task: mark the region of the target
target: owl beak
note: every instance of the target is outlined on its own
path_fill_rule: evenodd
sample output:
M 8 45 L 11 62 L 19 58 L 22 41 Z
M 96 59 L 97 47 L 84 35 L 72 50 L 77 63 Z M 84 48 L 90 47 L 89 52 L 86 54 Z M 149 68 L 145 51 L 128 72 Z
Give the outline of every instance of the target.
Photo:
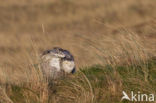
M 74 66 L 74 68 L 71 72 L 73 75 L 76 71 L 76 68 Z

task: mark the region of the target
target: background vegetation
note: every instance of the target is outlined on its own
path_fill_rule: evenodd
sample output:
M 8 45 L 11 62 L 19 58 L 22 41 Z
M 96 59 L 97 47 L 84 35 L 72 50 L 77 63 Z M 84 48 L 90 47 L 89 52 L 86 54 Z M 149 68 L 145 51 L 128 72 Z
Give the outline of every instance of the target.
M 146 93 L 156 93 L 156 86 L 156 68 L 155 64 L 156 48 L 156 1 L 154 0 L 78 0 L 80 1 L 72 0 L 33 0 L 35 1 L 27 0 L 0 0 L 0 69 L 0 103 L 12 103 L 10 102 L 19 103 L 87 103 L 119 103 L 122 96 L 122 90 L 129 92 L 132 90 L 137 91 L 139 90 Z M 34 65 L 39 63 L 40 54 L 47 49 L 53 48 L 54 46 L 58 46 L 67 49 L 72 52 L 76 60 L 76 64 L 78 71 L 75 75 L 70 75 L 64 79 L 58 81 L 51 87 L 49 87 L 47 82 L 42 77 L 42 73 L 38 71 Z

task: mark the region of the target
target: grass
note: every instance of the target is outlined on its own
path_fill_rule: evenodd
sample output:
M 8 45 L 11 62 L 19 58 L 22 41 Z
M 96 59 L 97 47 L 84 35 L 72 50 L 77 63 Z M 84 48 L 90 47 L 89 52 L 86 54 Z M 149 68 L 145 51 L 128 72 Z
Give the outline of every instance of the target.
M 155 0 L 140 0 L 136 2 L 136 0 L 114 0 L 110 1 L 104 0 L 92 1 L 84 0 L 78 1 L 80 2 L 69 0 L 60 0 L 62 1 L 52 0 L 54 1 L 49 0 L 41 1 L 42 0 L 30 1 L 22 0 L 20 3 L 16 0 L 15 1 L 7 0 L 9 2 L 1 1 L 0 8 L 0 48 L 1 58 L 0 62 L 2 67 L 9 66 L 6 68 L 17 68 L 17 65 L 28 64 L 30 58 L 27 56 L 29 56 L 34 60 L 34 53 L 40 54 L 45 50 L 57 46 L 70 50 L 73 54 L 77 62 L 77 66 L 79 67 L 87 65 L 94 65 L 96 60 L 96 63 L 101 63 L 101 61 L 95 54 L 101 55 L 96 49 L 89 45 L 87 41 L 83 39 L 84 37 L 93 41 L 95 46 L 104 50 L 106 52 L 101 54 L 105 56 L 111 55 L 115 56 L 122 55 L 120 45 L 118 41 L 120 41 L 125 45 L 127 40 L 131 37 L 127 34 L 133 34 L 133 36 L 138 36 L 139 40 L 137 39 L 138 43 L 143 42 L 143 46 L 150 54 L 155 55 L 155 32 L 156 23 L 154 18 L 156 17 L 155 12 Z M 35 45 L 35 51 L 33 46 L 31 45 Z M 85 54 L 87 58 L 83 58 Z M 80 35 L 81 37 L 76 36 Z M 31 5 L 29 4 L 31 1 Z M 79 43 L 79 45 L 76 44 Z M 91 60 L 94 59 L 94 61 Z
M 35 90 L 34 88 L 29 85 L 11 85 L 10 89 L 7 93 L 14 103 L 67 103 L 109 103 L 107 102 L 114 103 L 125 103 L 125 101 L 121 101 L 122 93 L 122 91 L 127 91 L 125 92 L 130 93 L 132 91 L 136 92 L 136 94 L 139 90 L 141 93 L 145 93 L 149 94 L 152 93 L 156 94 L 156 75 L 155 77 L 156 69 L 156 61 L 151 59 L 151 60 L 146 61 L 146 63 L 142 63 L 138 65 L 128 65 L 130 66 L 122 65 L 117 65 L 113 68 L 112 65 L 100 66 L 102 65 L 97 65 L 89 67 L 84 67 L 79 70 L 76 74 L 72 75 L 58 81 L 54 84 L 51 87 L 45 84 L 43 85 L 47 88 L 42 88 L 43 84 L 39 88 Z M 146 80 L 146 72 L 144 72 L 144 68 L 149 70 L 148 71 L 148 77 Z M 127 101 L 126 103 L 131 103 Z
M 77 1 L 73 0 L 36 0 L 32 1 L 22 0 L 0 0 L 0 58 L 0 92 L 0 103 L 15 101 L 15 103 L 83 103 L 121 103 L 120 100 L 122 96 L 122 89 L 129 93 L 131 90 L 149 93 L 155 93 L 156 87 L 155 75 L 156 71 L 155 60 L 151 58 L 156 56 L 156 35 L 155 37 L 156 29 L 156 11 L 155 0 L 97 0 L 81 0 Z M 52 48 L 56 46 L 61 47 L 70 51 L 74 55 L 78 72 L 74 75 L 70 75 L 62 80 L 55 82 L 52 87 L 42 78 L 42 74 L 40 71 L 36 71 L 36 66 L 32 66 L 40 62 L 40 55 L 45 50 Z

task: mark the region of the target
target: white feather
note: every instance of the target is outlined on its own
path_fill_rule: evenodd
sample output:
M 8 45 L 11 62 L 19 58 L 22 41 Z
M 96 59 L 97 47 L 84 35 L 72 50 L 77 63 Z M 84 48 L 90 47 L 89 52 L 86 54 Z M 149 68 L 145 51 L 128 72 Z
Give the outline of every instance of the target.
M 50 62 L 50 66 L 56 68 L 57 71 L 60 71 L 60 58 L 55 57 L 51 59 Z
M 63 61 L 62 66 L 64 68 L 62 68 L 65 72 L 70 73 L 73 69 L 75 66 L 75 65 L 74 61 L 70 61 L 67 60 Z

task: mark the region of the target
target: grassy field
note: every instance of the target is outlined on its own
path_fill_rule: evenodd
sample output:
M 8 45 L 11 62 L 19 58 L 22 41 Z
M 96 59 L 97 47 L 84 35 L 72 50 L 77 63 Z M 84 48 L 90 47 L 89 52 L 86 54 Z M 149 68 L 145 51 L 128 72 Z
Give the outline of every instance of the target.
M 136 65 L 122 65 L 124 66 L 118 65 L 114 66 L 110 65 L 103 66 L 99 65 L 95 65 L 90 67 L 84 67 L 79 70 L 75 75 L 69 76 L 61 80 L 57 81 L 52 85 L 48 85 L 48 83 L 47 82 L 40 79 L 42 81 L 31 80 L 34 82 L 26 82 L 22 84 L 18 85 L 8 84 L 6 87 L 6 92 L 8 96 L 4 96 L 0 94 L 1 99 L 3 100 L 2 103 L 13 103 L 7 101 L 11 101 L 7 98 L 9 96 L 14 103 L 109 103 L 132 103 L 130 102 L 125 100 L 121 101 L 122 93 L 122 91 L 127 91 L 125 92 L 130 93 L 132 90 L 136 93 L 140 92 L 141 93 L 148 94 L 148 95 L 152 93 L 155 94 L 156 92 L 156 60 L 152 59 L 149 60 L 145 62 L 140 62 L 140 64 Z M 143 103 L 147 103 L 149 102 L 145 102 L 146 98 L 145 97 Z M 35 75 L 35 73 L 32 74 Z M 156 102 L 151 102 L 154 103 Z
M 26 0 L 20 0 L 20 2 L 16 0 L 0 0 L 0 69 L 0 94 L 0 103 L 6 101 L 12 101 L 15 103 L 88 103 L 119 103 L 122 96 L 122 90 L 127 90 L 128 93 L 130 90 L 139 91 L 147 93 L 156 93 L 156 89 L 155 85 L 156 79 L 155 75 L 156 71 L 155 59 L 156 55 L 156 2 L 155 0 L 81 0 L 77 1 L 71 0 L 38 0 L 34 1 Z M 41 76 L 42 74 L 37 72 L 35 67 L 31 66 L 34 64 L 38 64 L 41 54 L 44 50 L 52 48 L 57 46 L 70 50 L 76 59 L 77 73 L 57 82 L 51 89 Z

